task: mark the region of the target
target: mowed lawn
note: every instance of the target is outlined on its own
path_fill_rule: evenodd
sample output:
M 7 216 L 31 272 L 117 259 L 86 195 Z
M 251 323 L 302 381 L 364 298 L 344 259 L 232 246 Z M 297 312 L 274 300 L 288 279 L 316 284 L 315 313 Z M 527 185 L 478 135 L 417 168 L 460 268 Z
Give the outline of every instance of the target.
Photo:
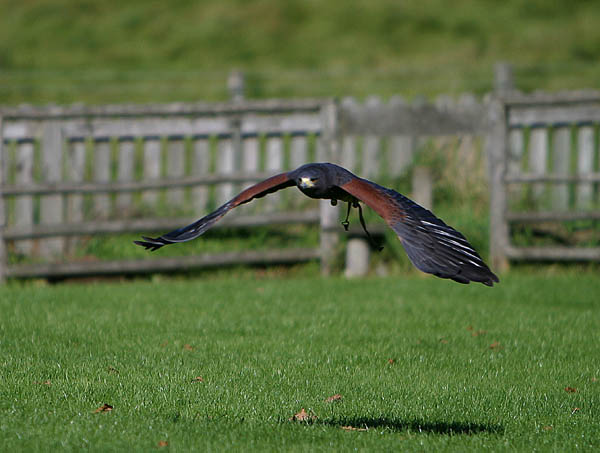
M 199 280 L 168 280 L 46 286 L 10 284 L 0 289 L 0 451 L 72 449 L 110 450 L 289 451 L 379 450 L 384 451 L 571 451 L 600 449 L 600 279 L 592 274 L 522 275 L 507 274 L 496 288 L 412 276 L 354 280 L 264 276 Z M 303 408 L 308 415 L 308 421 L 289 420 Z M 97 411 L 108 403 L 111 411 Z

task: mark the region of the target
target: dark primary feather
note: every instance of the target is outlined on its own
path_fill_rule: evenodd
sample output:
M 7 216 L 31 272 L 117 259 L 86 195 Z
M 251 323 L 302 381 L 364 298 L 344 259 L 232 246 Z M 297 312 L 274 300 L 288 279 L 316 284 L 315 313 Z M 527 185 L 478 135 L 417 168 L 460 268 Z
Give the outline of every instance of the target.
M 270 193 L 295 185 L 289 178 L 286 172 L 271 177 L 246 189 L 232 199 L 204 217 L 189 225 L 172 231 L 156 238 L 143 237 L 144 241 L 134 241 L 135 244 L 143 247 L 148 250 L 154 251 L 165 245 L 193 240 L 201 235 L 210 228 L 230 210 L 253 199 L 263 197 Z
M 492 272 L 479 255 L 460 232 L 449 226 L 430 211 L 424 208 L 408 198 L 391 189 L 380 186 L 370 181 L 362 179 L 364 183 L 368 184 L 369 195 L 377 194 L 385 200 L 385 207 L 377 206 L 379 210 L 383 210 L 383 217 L 391 228 L 397 233 L 412 263 L 421 271 L 435 275 L 442 278 L 449 278 L 460 283 L 480 282 L 490 286 L 499 281 L 498 277 Z M 356 191 L 352 194 L 361 199 L 361 191 Z

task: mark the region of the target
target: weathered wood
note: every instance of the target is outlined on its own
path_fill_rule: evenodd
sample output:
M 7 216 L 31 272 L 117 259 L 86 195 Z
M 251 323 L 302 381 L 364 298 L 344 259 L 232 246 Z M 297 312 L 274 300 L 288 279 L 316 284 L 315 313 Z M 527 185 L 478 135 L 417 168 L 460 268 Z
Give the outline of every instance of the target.
M 6 227 L 6 218 L 5 201 L 3 196 L 0 196 L 0 284 L 4 282 L 6 277 L 7 265 L 6 243 L 5 242 L 4 232 Z M 4 138 L 4 119 L 0 110 L 0 169 L 5 168 L 7 160 L 5 155 Z M 0 187 L 6 182 L 5 179 L 4 172 L 0 170 Z
M 155 272 L 169 272 L 199 268 L 210 268 L 242 264 L 275 264 L 294 263 L 314 260 L 319 258 L 319 249 L 302 248 L 304 249 L 288 249 L 261 251 L 228 252 L 216 254 L 209 254 L 171 258 L 113 261 L 56 263 L 50 264 L 20 265 L 7 268 L 6 273 L 7 277 L 27 278 L 34 277 L 52 277 L 56 278 L 74 276 L 124 274 Z
M 552 221 L 562 221 L 593 220 L 600 220 L 600 211 L 540 211 L 536 212 L 506 212 L 506 219 L 511 222 L 521 222 L 534 223 Z
M 552 149 L 553 155 L 553 170 L 556 175 L 568 175 L 569 171 L 571 142 L 570 131 L 569 127 L 557 127 L 553 132 L 553 145 Z M 568 209 L 569 201 L 569 188 L 567 184 L 563 183 L 558 183 L 553 185 L 553 201 L 552 199 L 553 208 L 557 210 L 564 210 Z
M 594 145 L 594 129 L 590 126 L 579 127 L 577 145 L 577 172 L 579 176 L 590 175 L 593 173 L 594 157 L 595 152 Z M 589 209 L 593 203 L 593 185 L 590 183 L 581 183 L 576 186 L 576 204 L 579 209 Z
M 94 142 L 93 157 L 94 164 L 93 171 L 93 177 L 95 182 L 103 184 L 110 184 L 111 148 L 111 142 L 103 140 Z M 96 194 L 93 199 L 94 205 L 94 216 L 99 219 L 103 219 L 108 217 L 111 210 L 109 194 Z
M 413 169 L 412 184 L 412 196 L 414 201 L 429 210 L 433 209 L 432 205 L 433 189 L 433 182 L 430 169 L 428 167 L 418 166 Z
M 38 225 L 32 225 L 25 228 L 10 227 L 5 230 L 5 240 L 17 240 L 41 238 L 60 236 L 76 236 L 102 234 L 171 230 L 191 223 L 204 214 L 200 212 L 195 218 L 155 218 L 81 222 L 76 224 Z M 299 212 L 286 212 L 264 213 L 253 215 L 227 216 L 212 228 L 216 229 L 234 227 L 251 227 L 292 224 L 317 224 L 321 215 L 318 210 L 304 210 Z
M 84 193 L 98 193 L 127 192 L 143 190 L 178 188 L 201 185 L 210 185 L 224 183 L 236 183 L 252 181 L 259 181 L 273 175 L 271 173 L 263 172 L 251 174 L 247 173 L 236 172 L 228 175 L 213 174 L 197 177 L 185 177 L 178 180 L 163 179 L 149 180 L 138 182 L 86 183 L 77 184 L 73 183 L 35 184 L 26 186 L 22 185 L 11 185 L 0 188 L 0 194 L 7 195 L 26 195 Z
M 511 184 L 524 183 L 538 183 L 542 182 L 559 183 L 587 183 L 600 182 L 600 172 L 593 172 L 593 173 L 569 175 L 543 174 L 522 173 L 518 175 L 510 176 L 507 175 L 504 179 L 504 181 Z
M 48 183 L 59 183 L 62 179 L 63 153 L 63 139 L 59 123 L 55 121 L 46 121 L 44 125 L 41 147 L 42 151 L 42 179 Z M 63 199 L 61 195 L 57 194 L 45 195 L 40 198 L 40 220 L 42 224 L 47 225 L 59 224 L 63 222 Z M 50 258 L 63 253 L 64 241 L 62 238 L 52 238 L 40 242 L 40 255 Z
M 202 180 L 208 176 L 210 168 L 210 143 L 207 137 L 193 140 L 193 175 L 190 179 Z M 197 213 L 205 212 L 208 200 L 208 188 L 204 185 L 199 185 L 192 189 L 192 205 Z
M 144 181 L 151 181 L 160 179 L 161 169 L 161 140 L 157 137 L 150 137 L 144 140 Z M 145 204 L 152 206 L 156 204 L 158 199 L 158 192 L 148 190 L 143 192 L 142 199 Z
M 444 135 L 452 135 L 462 133 L 484 133 L 487 128 L 484 115 L 485 111 L 483 105 L 479 103 L 467 109 L 440 110 L 434 105 L 424 102 L 410 105 L 393 104 L 375 111 L 369 109 L 365 106 L 359 109 L 348 109 L 344 104 L 340 104 L 339 121 L 341 130 L 346 134 L 351 133 L 359 135 L 369 134 L 374 135 L 427 135 L 431 136 Z
M 587 123 L 600 121 L 600 101 L 595 102 L 587 102 L 581 105 L 571 105 L 567 106 L 561 105 L 525 105 L 512 107 L 509 111 L 508 122 L 508 127 L 546 127 L 555 125 Z
M 511 108 L 525 106 L 529 106 L 552 107 L 556 106 L 571 107 L 577 104 L 591 104 L 600 102 L 600 91 L 590 90 L 571 90 L 569 91 L 547 92 L 541 91 L 537 91 L 527 94 L 516 91 L 510 93 L 502 96 L 502 100 L 506 106 Z
M 358 237 L 349 239 L 346 248 L 346 259 L 345 276 L 348 278 L 362 277 L 368 274 L 369 268 L 370 248 L 368 242 L 363 238 Z
M 85 141 L 70 141 L 67 150 L 68 170 L 67 179 L 76 185 L 81 184 L 85 178 L 86 146 Z M 82 222 L 84 218 L 84 197 L 80 194 L 69 194 L 66 198 L 66 220 L 68 223 L 75 224 Z M 70 238 L 67 242 L 67 253 L 72 254 L 77 246 L 78 242 L 76 238 Z
M 587 248 L 573 247 L 514 247 L 510 246 L 506 250 L 507 255 L 513 259 L 539 261 L 600 261 L 600 247 L 589 247 Z
M 167 148 L 167 156 L 166 171 L 168 179 L 178 179 L 184 177 L 185 167 L 185 142 L 179 137 L 178 137 L 168 139 Z M 171 189 L 167 191 L 167 201 L 171 207 L 179 207 L 183 205 L 184 197 L 184 193 L 183 189 Z
M 127 139 L 119 141 L 118 158 L 118 162 L 117 181 L 122 182 L 130 182 L 134 180 L 135 148 L 135 141 L 131 139 Z M 131 193 L 118 193 L 116 200 L 116 204 L 119 214 L 126 216 L 131 211 L 132 205 L 132 198 Z
M 260 145 L 258 137 L 254 136 L 252 137 L 244 138 L 242 145 L 242 171 L 249 174 L 255 174 L 259 171 L 260 155 Z M 244 189 L 252 185 L 253 181 L 249 181 L 242 185 Z
M 308 146 L 307 139 L 306 135 L 295 135 L 291 137 L 290 148 L 290 164 L 292 170 L 308 162 Z
M 217 145 L 216 170 L 217 174 L 224 176 L 228 176 L 236 171 L 235 164 L 236 163 L 234 146 L 231 138 L 220 138 Z M 228 182 L 217 185 L 216 190 L 216 201 L 219 206 L 233 198 L 236 194 L 235 187 L 233 183 Z
M 369 134 L 364 137 L 362 153 L 361 175 L 366 178 L 374 178 L 380 171 L 379 165 L 381 161 L 381 142 L 380 137 L 374 134 Z M 369 116 L 372 116 L 382 109 L 382 105 L 381 100 L 377 97 L 369 97 L 365 103 L 365 108 Z
M 529 149 L 529 170 L 532 174 L 543 175 L 547 173 L 548 139 L 548 131 L 546 128 L 538 127 L 532 129 L 530 134 Z M 541 183 L 535 183 L 532 187 L 533 200 L 539 201 L 544 194 L 545 190 L 545 184 Z
M 511 129 L 508 133 L 508 144 L 507 167 L 507 175 L 519 175 L 522 171 L 524 150 L 524 135 L 522 129 Z
M 410 134 L 401 135 L 397 134 L 392 134 L 389 139 L 388 152 L 388 172 L 392 177 L 396 177 L 404 175 L 413 162 L 415 151 L 415 137 Z M 389 101 L 390 109 L 395 110 L 405 108 L 407 104 L 401 96 L 393 96 Z M 447 108 L 446 98 L 441 103 L 439 99 L 436 103 L 437 108 L 443 111 Z
M 30 141 L 18 143 L 16 157 L 16 168 L 15 181 L 17 184 L 28 185 L 33 183 L 34 151 L 34 144 Z M 26 228 L 32 226 L 34 219 L 34 209 L 32 196 L 28 195 L 16 197 L 15 206 L 15 228 Z M 20 241 L 15 244 L 16 251 L 21 254 L 28 255 L 32 252 L 33 243 L 30 241 Z
M 341 165 L 345 168 L 354 173 L 358 172 L 357 167 L 357 137 L 351 135 L 347 135 L 342 137 L 341 160 Z
M 492 268 L 497 272 L 503 273 L 508 267 L 508 259 L 506 253 L 506 248 L 510 241 L 508 224 L 505 217 L 507 206 L 507 195 L 504 180 L 506 169 L 507 131 L 505 123 L 505 108 L 502 102 L 497 99 L 491 99 L 488 104 L 487 119 L 489 130 L 486 135 L 485 144 L 489 167 L 490 195 L 490 255 Z
M 268 173 L 275 174 L 281 173 L 283 170 L 284 157 L 283 142 L 281 137 L 268 137 L 266 144 L 266 156 L 265 169 Z M 278 208 L 281 203 L 281 193 L 275 193 L 270 195 L 265 201 L 265 206 L 267 211 L 272 211 Z
M 203 116 L 237 114 L 249 111 L 267 114 L 296 113 L 306 111 L 318 111 L 324 103 L 329 102 L 328 99 L 271 99 L 267 100 L 245 100 L 244 102 L 198 103 L 144 104 L 126 104 L 93 106 L 83 105 L 57 106 L 40 106 L 23 105 L 16 107 L 1 107 L 0 114 L 7 121 L 26 118 L 33 119 L 55 119 L 81 117 L 148 116 Z
M 515 91 L 514 77 L 512 65 L 506 62 L 497 62 L 494 68 L 494 91 L 496 94 L 501 96 L 509 94 Z

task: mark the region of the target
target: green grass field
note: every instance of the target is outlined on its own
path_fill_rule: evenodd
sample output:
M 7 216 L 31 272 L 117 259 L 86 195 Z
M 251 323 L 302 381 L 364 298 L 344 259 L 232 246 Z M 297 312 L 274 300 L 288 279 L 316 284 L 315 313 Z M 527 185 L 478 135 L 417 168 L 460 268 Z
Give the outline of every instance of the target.
M 598 358 L 600 281 L 593 273 L 506 275 L 498 287 L 465 286 L 433 278 L 405 277 L 350 280 L 309 277 L 277 277 L 274 271 L 239 278 L 221 277 L 211 280 L 165 280 L 47 286 L 12 283 L 0 289 L 0 450 L 150 450 L 164 448 L 182 451 L 343 451 L 357 449 L 367 451 L 582 451 L 600 448 L 598 425 L 600 401 L 600 362 Z M 308 423 L 288 420 L 303 408 L 313 417 Z M 105 403 L 114 407 L 110 412 L 94 412 Z M 343 399 L 327 403 L 328 396 L 341 394 Z

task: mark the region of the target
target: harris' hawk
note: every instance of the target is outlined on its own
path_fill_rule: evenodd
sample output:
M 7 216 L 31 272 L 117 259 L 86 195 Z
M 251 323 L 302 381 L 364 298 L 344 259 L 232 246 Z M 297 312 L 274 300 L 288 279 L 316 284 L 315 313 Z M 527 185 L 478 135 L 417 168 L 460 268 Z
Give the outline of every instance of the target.
M 309 197 L 319 199 L 330 199 L 334 205 L 338 201 L 348 202 L 348 214 L 351 207 L 358 207 L 361 223 L 365 227 L 360 202 L 364 203 L 380 215 L 398 236 L 413 264 L 422 271 L 443 278 L 448 278 L 461 283 L 480 282 L 490 287 L 499 280 L 461 233 L 449 226 L 431 212 L 399 193 L 357 176 L 337 165 L 329 163 L 308 163 L 292 171 L 275 175 L 246 189 L 211 213 L 189 225 L 175 230 L 156 238 L 143 237 L 143 241 L 133 241 L 138 245 L 154 251 L 165 245 L 192 240 L 200 236 L 231 209 L 255 199 L 288 187 L 297 186 L 299 190 Z M 346 228 L 348 224 L 347 218 L 343 223 Z

